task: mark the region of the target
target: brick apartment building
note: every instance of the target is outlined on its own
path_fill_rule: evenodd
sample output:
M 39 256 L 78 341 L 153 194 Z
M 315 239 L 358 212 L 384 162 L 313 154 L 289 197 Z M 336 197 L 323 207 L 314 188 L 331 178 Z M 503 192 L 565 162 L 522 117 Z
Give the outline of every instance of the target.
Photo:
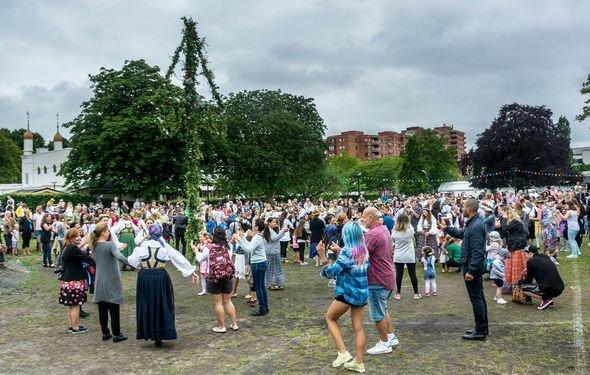
M 407 128 L 401 132 L 389 131 L 380 132 L 375 135 L 369 135 L 359 131 L 347 131 L 327 138 L 328 144 L 328 150 L 326 154 L 328 158 L 345 153 L 363 160 L 371 160 L 386 157 L 394 157 L 399 156 L 405 145 L 407 137 L 421 132 L 424 128 L 417 126 Z M 455 147 L 457 151 L 456 156 L 459 161 L 465 153 L 465 133 L 454 129 L 452 125 L 442 125 L 433 129 L 435 133 L 447 140 L 447 147 Z

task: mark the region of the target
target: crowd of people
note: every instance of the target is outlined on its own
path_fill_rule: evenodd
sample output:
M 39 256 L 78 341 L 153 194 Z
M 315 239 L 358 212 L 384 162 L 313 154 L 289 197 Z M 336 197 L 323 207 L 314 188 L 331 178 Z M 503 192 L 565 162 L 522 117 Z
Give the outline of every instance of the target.
M 438 296 L 437 274 L 456 271 L 463 276 L 475 318 L 475 327 L 461 337 L 466 340 L 485 340 L 489 332 L 483 279 L 488 273 L 496 304 L 507 304 L 506 295 L 512 295 L 513 302 L 530 303 L 530 297 L 541 299 L 537 309 L 551 308 L 565 287 L 557 269 L 564 252 L 573 261 L 581 255 L 580 248 L 585 234 L 589 233 L 589 195 L 582 191 L 550 189 L 542 192 L 488 193 L 475 198 L 440 194 L 422 194 L 411 197 L 386 197 L 372 201 L 364 199 L 314 200 L 308 199 L 269 203 L 258 200 L 228 200 L 211 205 L 203 203 L 198 214 L 203 225 L 198 242 L 188 244 L 194 254 L 195 264 L 187 260 L 187 243 L 185 236 L 189 215 L 182 202 L 134 202 L 130 205 L 115 198 L 110 205 L 103 205 L 102 196 L 92 205 L 50 201 L 31 210 L 25 204 L 8 201 L 2 208 L 2 223 L 5 251 L 0 253 L 0 267 L 4 267 L 4 253 L 13 257 L 30 255 L 31 237 L 36 239 L 37 248 L 43 255 L 43 266 L 55 268 L 60 280 L 59 303 L 68 306 L 68 331 L 73 334 L 87 332 L 87 328 L 79 324 L 79 317 L 88 315 L 81 308 L 91 291 L 98 308 L 103 340 L 124 341 L 119 320 L 119 306 L 122 302 L 121 270 L 138 270 L 136 301 L 137 339 L 154 340 L 157 346 L 176 338 L 173 287 L 165 266 L 170 263 L 201 286 L 200 296 L 210 294 L 217 322 L 212 330 L 217 333 L 227 333 L 226 314 L 230 319 L 229 330 L 238 331 L 236 308 L 231 300 L 237 297 L 240 280 L 247 283 L 251 316 L 262 317 L 271 312 L 272 293 L 288 287 L 283 264 L 321 267 L 320 275 L 328 279 L 326 288 L 333 288 L 334 298 L 326 313 L 326 322 L 338 351 L 332 366 L 364 373 L 364 354 L 376 355 L 390 353 L 399 340 L 394 331 L 390 299 L 403 299 L 402 284 L 406 268 L 410 279 L 414 300 Z M 338 321 L 350 309 L 356 346 L 355 357 L 347 351 Z M 366 306 L 380 340 L 366 351 L 363 324 Z M 423 271 L 424 285 L 420 289 L 416 269 L 417 263 Z

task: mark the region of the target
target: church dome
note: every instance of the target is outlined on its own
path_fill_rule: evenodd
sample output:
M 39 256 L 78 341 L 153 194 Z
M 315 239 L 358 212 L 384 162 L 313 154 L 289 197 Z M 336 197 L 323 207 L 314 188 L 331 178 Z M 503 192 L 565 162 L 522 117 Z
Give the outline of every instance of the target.
M 28 139 L 32 140 L 34 136 L 34 135 L 30 130 L 26 130 L 23 136 L 24 139 Z
M 55 141 L 53 142 L 63 142 L 63 138 L 64 139 L 60 133 L 58 131 L 54 136 L 53 140 Z

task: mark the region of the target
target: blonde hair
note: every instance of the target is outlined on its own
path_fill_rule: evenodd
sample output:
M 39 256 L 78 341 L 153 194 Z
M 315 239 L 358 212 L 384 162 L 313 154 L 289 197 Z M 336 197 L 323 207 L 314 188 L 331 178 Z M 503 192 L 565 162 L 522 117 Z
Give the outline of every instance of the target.
M 100 222 L 95 226 L 94 231 L 90 232 L 88 246 L 91 250 L 94 250 L 96 246 L 99 237 L 104 233 L 108 231 L 109 231 L 108 224 L 105 222 Z

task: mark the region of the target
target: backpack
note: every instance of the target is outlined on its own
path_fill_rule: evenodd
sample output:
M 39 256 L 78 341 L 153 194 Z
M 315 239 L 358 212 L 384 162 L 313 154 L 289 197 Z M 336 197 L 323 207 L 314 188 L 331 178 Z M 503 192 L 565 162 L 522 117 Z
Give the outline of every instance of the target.
M 209 265 L 209 271 L 207 279 L 213 282 L 218 282 L 221 280 L 233 279 L 235 272 L 235 268 L 233 263 L 231 260 L 228 249 L 215 244 L 210 247 L 209 252 L 209 257 L 208 261 Z

